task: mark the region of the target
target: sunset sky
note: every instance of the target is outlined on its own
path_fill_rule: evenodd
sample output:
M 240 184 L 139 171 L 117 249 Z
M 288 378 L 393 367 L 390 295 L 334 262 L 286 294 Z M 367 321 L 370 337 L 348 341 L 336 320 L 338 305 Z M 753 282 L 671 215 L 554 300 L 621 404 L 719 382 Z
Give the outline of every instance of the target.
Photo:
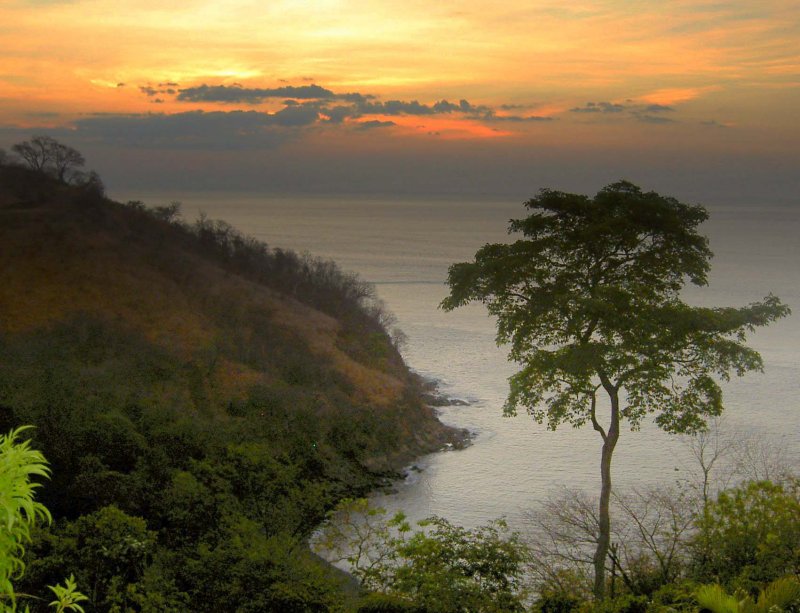
M 336 192 L 489 193 L 525 196 L 543 186 L 588 191 L 621 177 L 688 197 L 796 201 L 800 188 L 800 4 L 795 0 L 607 0 L 603 2 L 521 1 L 362 1 L 8 0 L 0 4 L 0 148 L 36 134 L 49 134 L 83 151 L 111 189 L 152 188 Z

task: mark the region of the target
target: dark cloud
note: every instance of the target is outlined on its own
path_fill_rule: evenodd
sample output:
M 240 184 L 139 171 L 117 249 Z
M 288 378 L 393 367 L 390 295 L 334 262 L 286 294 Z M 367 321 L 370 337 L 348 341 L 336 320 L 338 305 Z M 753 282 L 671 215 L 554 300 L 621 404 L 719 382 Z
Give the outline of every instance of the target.
M 493 109 L 487 106 L 475 105 L 464 99 L 456 103 L 444 99 L 431 104 L 422 103 L 417 100 L 408 101 L 398 100 L 378 101 L 363 97 L 349 105 L 340 105 L 330 106 L 326 100 L 319 100 L 314 103 L 321 114 L 325 116 L 330 123 L 341 123 L 347 118 L 356 119 L 367 115 L 410 116 L 427 116 L 458 113 L 463 114 L 472 119 L 484 119 L 491 120 L 495 117 Z M 530 118 L 518 118 L 523 121 Z
M 663 116 L 662 114 L 674 112 L 674 108 L 666 105 L 656 104 L 636 104 L 631 100 L 627 100 L 627 104 L 613 103 L 605 101 L 601 102 L 588 102 L 583 106 L 570 109 L 570 112 L 577 113 L 591 113 L 603 115 L 619 115 L 623 114 L 628 117 L 631 117 L 641 122 L 655 124 L 663 124 L 674 123 L 674 120 Z
M 178 92 L 172 87 L 166 87 L 170 86 L 178 84 L 166 83 L 159 83 L 157 87 L 155 87 L 149 84 L 144 86 L 139 86 L 139 91 L 149 97 L 154 97 L 158 95 L 173 95 Z
M 165 87 L 174 88 L 179 86 L 180 85 L 176 82 L 170 82 L 159 83 L 158 86 L 163 88 Z
M 369 130 L 377 128 L 384 128 L 398 125 L 394 122 L 390 121 L 368 120 L 370 121 L 365 121 L 357 123 L 357 129 L 362 130 Z
M 461 109 L 470 113 L 470 118 L 482 121 L 491 122 L 513 122 L 517 123 L 528 122 L 545 122 L 552 121 L 556 118 L 550 116 L 524 115 L 518 115 L 514 114 L 508 115 L 498 115 L 494 109 L 486 106 L 474 106 L 462 100 Z M 498 108 L 502 110 L 515 110 L 531 108 L 519 105 L 502 105 Z
M 328 107 L 321 109 L 323 114 L 326 115 L 328 122 L 338 124 L 343 122 L 347 118 L 358 116 L 359 113 L 354 106 L 347 106 L 339 105 L 332 107 Z
M 433 105 L 434 112 L 448 113 L 452 112 L 475 113 L 483 113 L 492 111 L 489 107 L 473 105 L 463 98 L 458 104 L 451 103 L 446 100 L 439 101 Z
M 319 117 L 319 113 L 318 109 L 311 105 L 300 105 L 298 106 L 288 106 L 270 116 L 277 125 L 286 126 L 306 126 L 315 123 Z
M 577 107 L 570 109 L 570 112 L 581 113 L 619 113 L 625 111 L 628 107 L 621 104 L 606 102 L 587 102 L 585 106 L 581 107 Z
M 125 87 L 126 84 L 124 82 L 120 82 L 118 83 L 117 83 L 116 87 L 119 88 Z
M 318 121 L 320 114 L 326 123 L 341 124 L 347 119 L 357 119 L 368 115 L 406 116 L 428 116 L 446 114 L 462 114 L 473 120 L 492 122 L 538 122 L 551 121 L 555 118 L 545 116 L 497 115 L 494 108 L 483 105 L 475 105 L 464 99 L 454 102 L 444 99 L 431 103 L 423 103 L 417 100 L 378 100 L 375 96 L 356 92 L 338 93 L 316 84 L 294 86 L 288 85 L 272 88 L 248 88 L 240 84 L 224 85 L 213 85 L 203 84 L 195 87 L 182 88 L 177 91 L 177 100 L 187 102 L 212 102 L 257 104 L 271 98 L 283 98 L 284 109 L 276 114 L 277 119 L 293 126 L 306 125 Z M 613 112 L 616 106 L 610 103 L 602 102 L 586 105 L 594 112 Z M 148 96 L 174 92 L 148 86 L 139 88 Z M 528 108 L 518 105 L 502 105 L 501 110 Z M 158 86 L 171 86 L 175 84 L 168 82 Z M 301 109 L 290 113 L 289 108 Z
M 462 113 L 481 114 L 493 113 L 490 107 L 474 105 L 463 99 L 456 103 L 452 103 L 444 99 L 431 105 L 421 103 L 417 100 L 407 101 L 396 100 L 382 101 L 363 101 L 357 104 L 357 109 L 361 114 L 404 115 L 413 115 L 420 116 L 442 114 L 450 114 L 456 112 Z
M 353 102 L 359 102 L 372 98 L 372 96 L 355 93 L 338 94 L 328 89 L 315 84 L 298 86 L 285 86 L 274 88 L 246 88 L 239 85 L 204 85 L 180 89 L 176 100 L 190 102 L 215 102 L 256 104 L 271 98 L 289 98 L 299 100 L 341 100 Z
M 398 116 L 428 116 L 457 114 L 472 120 L 487 122 L 542 122 L 553 121 L 554 117 L 536 116 L 525 116 L 517 114 L 498 115 L 493 107 L 473 104 L 464 98 L 454 103 L 444 98 L 429 104 L 415 100 L 378 100 L 375 96 L 356 92 L 348 93 L 338 93 L 316 84 L 295 86 L 289 85 L 272 88 L 249 88 L 237 83 L 230 85 L 202 85 L 174 90 L 175 82 L 163 82 L 156 87 L 152 85 L 140 86 L 141 92 L 151 97 L 163 94 L 177 95 L 177 100 L 188 102 L 215 102 L 256 104 L 272 98 L 282 98 L 283 109 L 269 115 L 271 124 L 287 127 L 304 127 L 320 122 L 331 124 L 343 124 L 347 119 L 357 120 L 371 115 Z M 362 122 L 355 129 L 366 129 L 396 125 L 392 122 Z M 505 105 L 502 110 L 525 108 L 518 105 Z M 599 103 L 601 108 L 610 103 Z
M 371 94 L 351 93 L 347 93 L 343 94 L 337 94 L 334 99 L 358 103 L 374 99 L 377 97 Z
M 358 111 L 363 114 L 402 115 L 431 115 L 435 113 L 433 107 L 419 102 L 415 100 L 410 101 L 391 100 L 387 101 L 364 102 L 358 105 Z
M 556 120 L 556 118 L 551 116 L 528 116 L 506 115 L 498 115 L 492 114 L 487 116 L 483 116 L 482 119 L 486 121 L 499 122 L 513 122 L 517 123 L 526 122 L 547 122 Z
M 316 120 L 316 110 L 291 107 L 274 114 L 252 111 L 211 112 L 197 111 L 169 114 L 158 113 L 140 114 L 98 114 L 83 118 L 75 122 L 75 135 L 97 141 L 120 146 L 153 148 L 158 149 L 195 149 L 224 150 L 272 148 L 298 135 L 296 128 L 308 125 Z
M 701 125 L 709 126 L 714 127 L 725 128 L 729 127 L 729 126 L 723 123 L 718 122 L 715 120 L 707 120 L 701 122 Z

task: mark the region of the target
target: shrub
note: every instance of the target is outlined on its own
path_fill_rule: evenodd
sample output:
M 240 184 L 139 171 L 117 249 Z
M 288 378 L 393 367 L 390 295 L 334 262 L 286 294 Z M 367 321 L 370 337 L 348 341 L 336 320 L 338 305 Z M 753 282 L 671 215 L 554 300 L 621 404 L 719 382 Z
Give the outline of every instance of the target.
M 698 532 L 692 544 L 696 574 L 701 581 L 717 581 L 730 586 L 735 581 L 749 591 L 785 575 L 800 572 L 800 548 L 796 547 L 800 539 L 800 499 L 796 491 L 765 481 L 751 482 L 721 493 L 715 502 L 710 503 L 698 521 Z

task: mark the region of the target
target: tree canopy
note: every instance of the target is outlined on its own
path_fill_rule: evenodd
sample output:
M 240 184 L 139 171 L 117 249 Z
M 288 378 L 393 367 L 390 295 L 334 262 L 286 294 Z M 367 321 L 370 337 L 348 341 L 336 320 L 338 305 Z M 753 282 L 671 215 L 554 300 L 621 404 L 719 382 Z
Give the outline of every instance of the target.
M 707 239 L 696 230 L 709 216 L 705 208 L 643 190 L 625 180 L 604 187 L 594 198 L 546 189 L 524 204 L 530 215 L 510 221 L 509 233 L 523 236 L 514 242 L 484 245 L 470 262 L 454 264 L 449 269 L 450 294 L 441 305 L 447 311 L 474 301 L 482 302 L 497 319 L 497 342 L 510 345 L 510 356 L 521 368 L 511 379 L 505 413 L 514 415 L 520 407 L 553 430 L 565 422 L 577 427 L 590 423 L 603 439 L 600 539 L 596 556 L 596 596 L 602 597 L 605 558 L 608 550 L 608 498 L 611 490 L 610 465 L 622 419 L 636 429 L 648 414 L 654 414 L 657 425 L 668 432 L 695 432 L 704 428 L 706 417 L 720 414 L 723 408 L 719 379 L 763 368 L 759 354 L 744 344 L 746 333 L 790 313 L 775 295 L 745 307 L 710 308 L 691 306 L 682 301 L 680 291 L 687 281 L 699 286 L 706 285 L 711 254 Z M 606 392 L 611 406 L 605 426 L 598 416 L 597 393 L 601 388 Z
M 50 174 L 61 182 L 66 182 L 72 179 L 73 174 L 81 175 L 78 170 L 85 165 L 85 158 L 79 151 L 48 136 L 36 136 L 27 141 L 23 141 L 12 146 L 12 151 L 20 157 L 28 167 L 35 171 L 44 172 Z

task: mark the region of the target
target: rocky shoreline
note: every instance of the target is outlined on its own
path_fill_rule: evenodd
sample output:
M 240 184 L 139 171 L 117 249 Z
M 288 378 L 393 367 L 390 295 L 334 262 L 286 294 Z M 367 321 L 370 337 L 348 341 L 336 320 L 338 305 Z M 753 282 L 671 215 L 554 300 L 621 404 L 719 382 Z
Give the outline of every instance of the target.
M 438 409 L 445 407 L 456 407 L 471 406 L 470 402 L 464 399 L 451 397 L 441 392 L 440 387 L 440 381 L 414 373 L 420 390 L 420 397 L 426 405 L 438 414 Z M 445 434 L 440 440 L 441 446 L 429 453 L 438 453 L 465 449 L 470 446 L 478 433 L 464 428 L 457 428 L 441 423 Z M 395 485 L 398 479 L 406 479 L 410 473 L 421 472 L 425 469 L 415 462 L 406 465 L 399 471 L 386 475 L 379 488 L 384 494 L 396 493 Z M 429 454 L 425 453 L 418 457 L 423 457 Z
M 469 406 L 472 404 L 467 400 L 449 396 L 441 392 L 440 386 L 441 382 L 437 379 L 427 378 L 417 374 L 421 391 L 420 397 L 424 403 L 435 411 L 439 408 L 446 407 L 458 407 Z M 446 441 L 444 445 L 440 451 L 446 451 L 458 449 L 462 449 L 470 445 L 476 433 L 463 428 L 454 430 L 459 434 L 452 440 Z
M 421 398 L 427 405 L 433 407 L 456 406 L 468 406 L 472 403 L 463 399 L 450 397 L 442 393 L 439 388 L 440 382 L 434 379 L 427 379 L 420 377 L 422 380 L 422 390 Z

